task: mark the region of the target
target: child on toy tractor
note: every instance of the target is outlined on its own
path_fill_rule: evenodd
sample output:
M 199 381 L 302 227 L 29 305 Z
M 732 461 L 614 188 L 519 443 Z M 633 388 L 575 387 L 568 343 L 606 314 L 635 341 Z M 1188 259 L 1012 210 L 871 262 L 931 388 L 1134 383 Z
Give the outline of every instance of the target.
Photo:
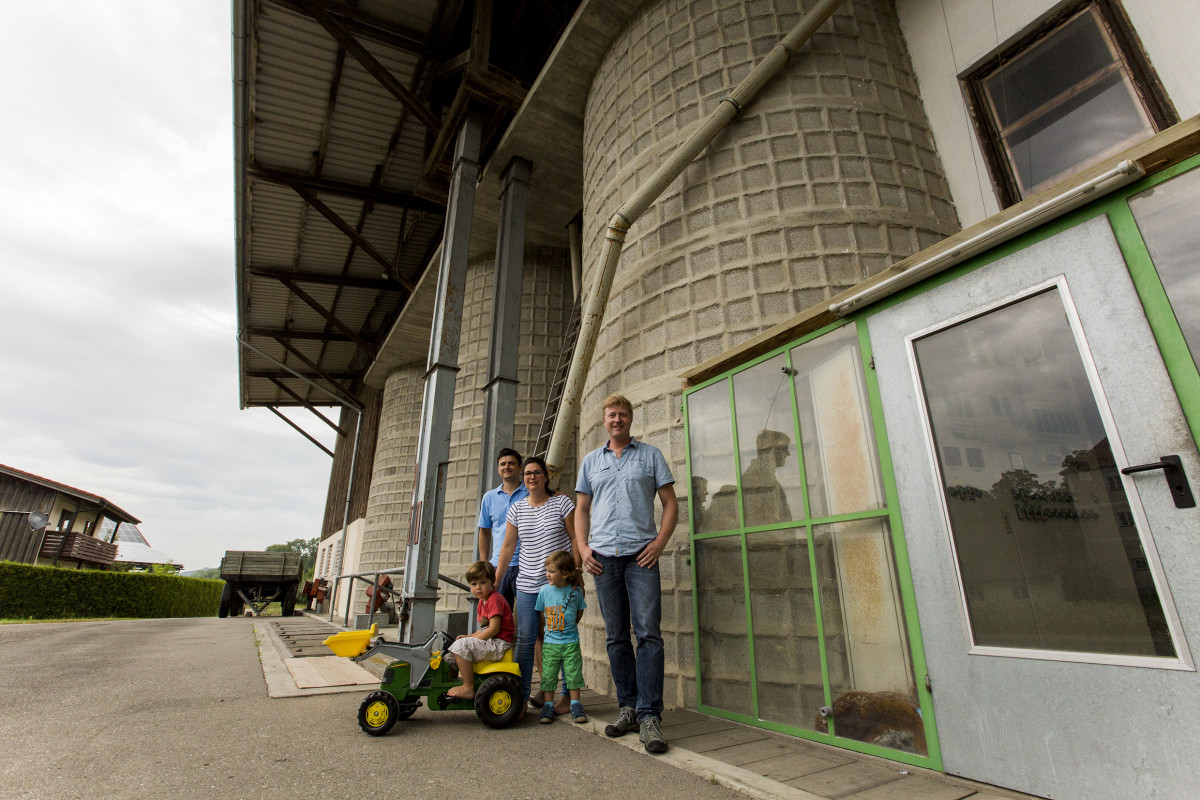
M 458 637 L 448 650 L 453 655 L 462 679 L 462 685 L 449 689 L 447 693 L 451 698 L 466 700 L 475 698 L 474 663 L 478 661 L 500 661 L 507 650 L 512 649 L 515 638 L 515 624 L 510 606 L 501 594 L 495 591 L 495 568 L 487 561 L 480 560 L 473 564 L 467 571 L 465 576 L 471 588 L 471 593 L 478 600 L 477 610 L 479 630 L 472 634 Z

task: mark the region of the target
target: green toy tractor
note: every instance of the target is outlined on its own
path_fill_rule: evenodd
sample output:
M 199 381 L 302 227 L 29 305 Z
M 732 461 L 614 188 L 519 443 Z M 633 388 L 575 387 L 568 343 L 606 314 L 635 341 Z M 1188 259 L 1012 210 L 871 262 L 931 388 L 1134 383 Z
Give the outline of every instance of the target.
M 524 704 L 519 667 L 513 662 L 512 649 L 508 650 L 501 661 L 482 661 L 475 663 L 475 698 L 459 699 L 448 696 L 448 690 L 461 684 L 453 657 L 446 652 L 453 640 L 445 633 L 435 632 L 424 645 L 393 643 L 376 637 L 376 625 L 367 630 L 342 632 L 329 637 L 324 642 L 335 654 L 363 661 L 381 653 L 393 660 L 384 673 L 380 688 L 366 696 L 358 711 L 359 726 L 368 734 L 379 736 L 387 734 L 397 721 L 410 717 L 421 705 L 421 698 L 426 698 L 432 710 L 473 710 L 484 724 L 493 728 L 508 728 L 520 717 Z

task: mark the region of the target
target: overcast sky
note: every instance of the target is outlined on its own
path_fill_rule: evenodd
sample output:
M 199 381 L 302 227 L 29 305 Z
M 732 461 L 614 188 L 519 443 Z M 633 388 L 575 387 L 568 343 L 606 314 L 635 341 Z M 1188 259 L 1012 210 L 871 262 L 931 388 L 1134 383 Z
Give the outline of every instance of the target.
M 0 29 L 3 123 L 0 138 L 0 463 L 101 495 L 141 520 L 140 529 L 152 545 L 189 569 L 216 566 L 225 549 L 261 549 L 270 543 L 319 536 L 330 458 L 265 409 L 239 410 L 235 310 L 230 6 L 217 0 L 79 0 L 72 2 L 10 4 Z M 303 409 L 291 416 L 330 447 L 333 432 Z

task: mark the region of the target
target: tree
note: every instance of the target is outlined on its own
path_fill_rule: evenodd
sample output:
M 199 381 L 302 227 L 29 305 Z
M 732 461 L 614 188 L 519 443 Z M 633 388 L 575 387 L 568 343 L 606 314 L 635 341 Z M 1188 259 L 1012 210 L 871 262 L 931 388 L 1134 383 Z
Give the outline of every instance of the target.
M 266 547 L 267 552 L 295 552 L 301 554 L 302 580 L 312 580 L 319 541 L 317 537 L 309 539 L 294 539 L 282 544 L 273 544 Z

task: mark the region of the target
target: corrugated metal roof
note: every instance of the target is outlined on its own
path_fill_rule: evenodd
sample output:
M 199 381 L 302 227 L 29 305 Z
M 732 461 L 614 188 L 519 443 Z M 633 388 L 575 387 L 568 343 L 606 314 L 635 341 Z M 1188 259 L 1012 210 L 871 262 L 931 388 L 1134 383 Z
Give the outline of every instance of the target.
M 353 398 L 383 349 L 391 350 L 385 364 L 426 353 L 433 286 L 410 296 L 439 244 L 444 217 L 447 148 L 440 160 L 429 156 L 439 131 L 432 129 L 438 118 L 449 132 L 456 123 L 443 109 L 465 114 L 464 96 L 489 117 L 489 152 L 506 128 L 518 99 L 537 74 L 504 78 L 512 65 L 491 63 L 479 74 L 455 60 L 470 44 L 472 3 L 450 0 L 235 0 L 233 7 L 238 308 L 240 399 L 244 406 L 322 404 Z M 578 3 L 567 2 L 495 12 L 492 48 L 510 58 L 514 41 L 521 54 L 548 52 Z M 419 103 L 410 109 L 355 54 L 359 47 Z M 405 306 L 408 325 L 396 324 Z M 390 342 L 399 331 L 406 339 Z
M 324 180 L 345 188 L 380 189 L 412 196 L 422 172 L 426 129 L 363 65 L 346 53 L 322 23 L 298 11 L 305 4 L 248 0 L 234 5 L 247 34 L 242 79 L 244 189 L 240 192 L 239 335 L 257 350 L 241 350 L 241 405 L 298 405 L 285 387 L 312 404 L 330 404 L 331 398 L 290 373 L 289 368 L 332 389 L 353 394 L 354 378 L 373 358 L 377 345 L 409 295 L 399 281 L 384 289 L 377 283 L 389 272 L 415 283 L 441 229 L 441 215 L 424 200 L 408 209 L 389 203 L 339 195 L 307 181 Z M 402 27 L 427 38 L 439 6 L 435 0 L 406 0 L 402 3 L 377 0 L 350 7 L 335 3 L 321 4 L 355 32 L 357 41 L 399 82 L 417 94 L 424 56 L 407 48 L 388 26 Z M 359 244 L 328 219 L 313 202 L 313 198 L 361 237 Z M 361 285 L 338 285 L 342 277 L 372 282 Z M 361 241 L 383 257 L 385 265 L 368 253 Z

